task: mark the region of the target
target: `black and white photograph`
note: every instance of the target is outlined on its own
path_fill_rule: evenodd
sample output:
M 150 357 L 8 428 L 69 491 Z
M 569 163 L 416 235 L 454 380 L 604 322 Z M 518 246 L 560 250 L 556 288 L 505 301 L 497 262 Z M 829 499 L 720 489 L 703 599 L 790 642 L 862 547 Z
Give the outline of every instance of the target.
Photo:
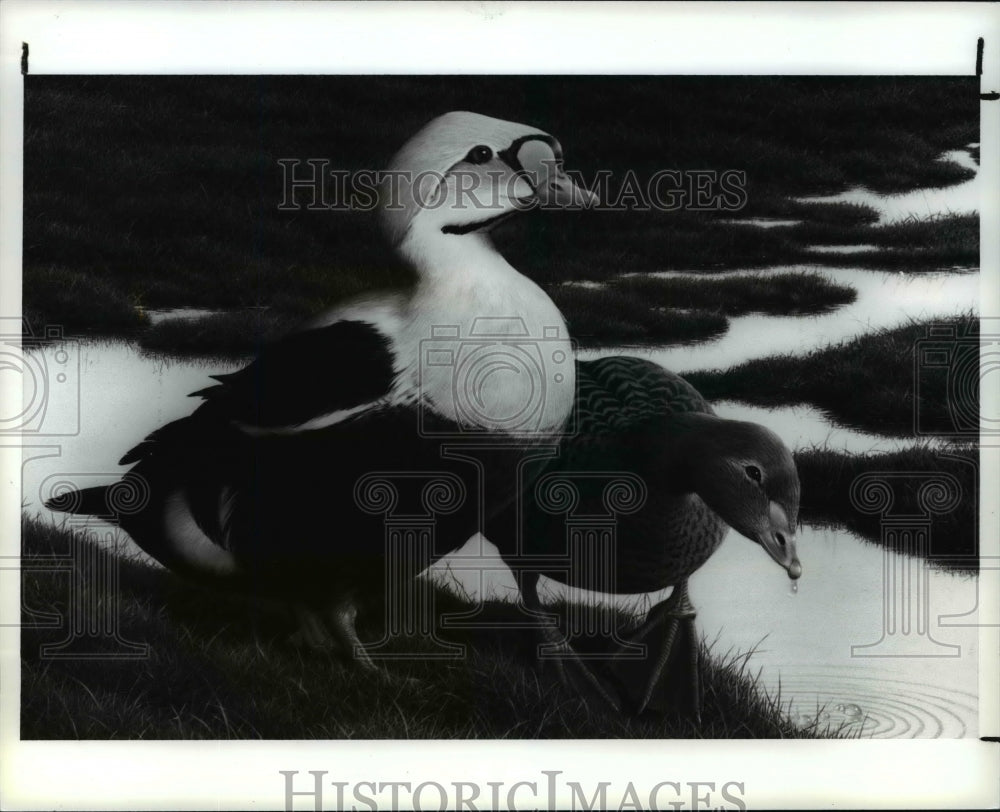
M 4 18 L 4 228 L 0 439 L 4 455 L 3 747 L 9 808 L 71 808 L 71 796 L 88 808 L 235 808 L 250 801 L 274 809 L 699 809 L 987 806 L 996 802 L 998 577 L 996 490 L 1000 424 L 997 204 L 1000 25 L 993 7 L 901 6 L 898 22 L 959 56 L 947 70 L 859 3 L 843 30 L 879 29 L 901 67 L 873 70 L 870 51 L 833 34 L 813 64 L 781 57 L 783 11 L 764 4 L 776 43 L 771 66 L 758 42 L 744 54 L 723 22 L 718 69 L 659 53 L 699 13 L 712 43 L 712 8 L 747 16 L 757 4 L 482 4 L 415 4 L 406 60 L 396 55 L 403 3 L 114 3 L 16 4 Z M 331 48 L 381 29 L 395 33 L 316 58 L 281 35 L 326 24 Z M 437 50 L 448 21 L 476 33 L 483 61 Z M 74 753 L 90 759 L 74 796 L 44 785 Z M 281 41 L 282 63 L 219 33 L 252 20 L 256 42 Z M 120 12 L 128 56 L 86 39 Z M 232 767 L 216 786 L 211 764 L 253 747 L 241 790 Z M 833 14 L 815 4 L 792 4 L 799 23 Z M 562 17 L 566 31 L 513 37 Z M 517 56 L 551 43 L 552 63 Z M 226 70 L 212 43 L 245 59 Z M 882 782 L 915 795 L 869 795 Z M 176 51 L 190 22 L 191 58 Z M 94 786 L 125 774 L 120 792 Z M 590 42 L 568 21 L 586 18 Z

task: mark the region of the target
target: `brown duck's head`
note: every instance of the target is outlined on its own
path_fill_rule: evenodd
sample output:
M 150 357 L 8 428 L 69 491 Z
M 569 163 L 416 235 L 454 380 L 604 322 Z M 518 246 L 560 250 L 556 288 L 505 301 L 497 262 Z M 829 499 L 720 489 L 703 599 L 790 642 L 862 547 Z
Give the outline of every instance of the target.
M 761 545 L 774 561 L 784 568 L 792 580 L 800 577 L 802 568 L 797 556 L 795 538 L 800 496 L 800 484 L 792 454 L 777 435 L 759 424 L 720 419 L 701 439 L 699 452 L 692 461 L 695 491 L 722 519 L 739 533 Z

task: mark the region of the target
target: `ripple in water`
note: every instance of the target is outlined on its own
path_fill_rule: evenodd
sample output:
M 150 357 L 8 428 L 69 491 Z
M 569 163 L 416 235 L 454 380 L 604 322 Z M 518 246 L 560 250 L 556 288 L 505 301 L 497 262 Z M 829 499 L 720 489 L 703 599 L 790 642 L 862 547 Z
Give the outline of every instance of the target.
M 978 713 L 978 700 L 975 694 L 942 686 L 915 683 L 889 676 L 873 675 L 858 671 L 839 673 L 835 670 L 783 670 L 780 684 L 781 702 L 789 707 L 792 720 L 804 728 L 816 724 L 819 733 L 840 731 L 846 735 L 864 738 L 958 738 L 974 735 L 973 725 Z

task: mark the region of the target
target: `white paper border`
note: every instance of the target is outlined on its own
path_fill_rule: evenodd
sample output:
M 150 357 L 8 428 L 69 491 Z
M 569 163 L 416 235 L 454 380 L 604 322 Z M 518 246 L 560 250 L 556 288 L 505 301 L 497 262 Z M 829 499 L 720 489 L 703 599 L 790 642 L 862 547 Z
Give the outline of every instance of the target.
M 108 2 L 8 2 L 0 3 L 0 196 L 0 294 L 5 316 L 20 296 L 22 127 L 21 41 L 29 42 L 31 73 L 406 73 L 819 74 L 972 75 L 977 37 L 987 39 L 983 90 L 1000 90 L 1000 15 L 996 6 L 972 4 L 739 3 L 661 4 L 434 3 Z M 749 808 L 890 808 L 996 807 L 1000 783 L 1000 744 L 974 741 L 824 741 L 374 742 L 18 742 L 18 630 L 0 628 L 0 749 L 0 804 L 6 809 L 110 809 L 282 808 L 285 782 L 277 770 L 328 770 L 327 780 L 541 781 L 541 770 L 564 770 L 560 780 L 638 782 L 743 781 Z M 1000 315 L 998 210 L 1000 102 L 982 104 L 982 219 L 983 315 Z M 17 555 L 20 465 L 5 453 L 0 499 L 2 555 Z M 981 726 L 997 735 L 997 630 L 982 631 Z M 1000 538 L 996 508 L 997 458 L 996 450 L 984 452 L 982 543 Z M 18 617 L 19 595 L 8 589 L 0 598 L 4 618 Z M 996 590 L 984 596 L 996 612 Z

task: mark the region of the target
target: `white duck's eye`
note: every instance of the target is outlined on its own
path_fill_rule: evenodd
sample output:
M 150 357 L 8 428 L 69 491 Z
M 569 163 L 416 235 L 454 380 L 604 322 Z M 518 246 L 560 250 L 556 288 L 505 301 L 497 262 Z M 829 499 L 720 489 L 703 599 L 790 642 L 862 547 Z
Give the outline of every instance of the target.
M 489 146 L 483 145 L 479 145 L 472 148 L 466 157 L 466 161 L 473 164 L 482 164 L 492 159 L 493 155 L 493 151 Z
M 754 465 L 749 465 L 745 467 L 745 471 L 748 477 L 756 483 L 760 483 L 762 480 L 762 474 L 759 468 Z

